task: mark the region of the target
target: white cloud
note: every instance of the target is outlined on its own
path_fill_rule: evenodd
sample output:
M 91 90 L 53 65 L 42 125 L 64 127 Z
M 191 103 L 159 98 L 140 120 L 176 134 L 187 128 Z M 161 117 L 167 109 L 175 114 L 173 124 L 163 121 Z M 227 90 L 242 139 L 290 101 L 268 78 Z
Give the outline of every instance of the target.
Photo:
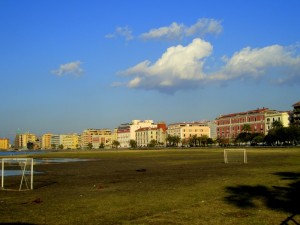
M 60 65 L 58 69 L 51 72 L 58 76 L 71 75 L 79 76 L 82 75 L 83 71 L 82 67 L 81 69 L 81 64 L 83 64 L 79 61 L 74 61 L 76 62 L 72 62 Z
M 184 37 L 191 37 L 189 36 L 197 37 L 201 37 L 207 34 L 217 34 L 221 33 L 223 29 L 220 21 L 214 20 L 215 19 L 201 18 L 203 19 L 198 19 L 198 21 L 194 24 L 190 26 L 187 26 L 183 24 L 179 24 L 175 22 L 168 26 L 152 29 L 149 31 L 140 35 L 141 38 L 146 40 L 155 39 L 175 40 L 179 40 L 183 38 Z
M 299 70 L 300 60 L 299 56 L 294 56 L 292 51 L 282 46 L 278 45 L 273 45 L 261 48 L 257 48 L 251 49 L 249 46 L 236 53 L 229 59 L 227 59 L 227 62 L 218 75 L 218 79 L 226 80 L 239 78 L 244 77 L 257 79 L 268 75 L 272 78 L 274 78 L 275 73 L 281 72 L 284 73 L 279 75 L 281 81 L 283 76 L 290 76 Z M 300 75 L 298 71 L 298 76 Z
M 119 36 L 123 37 L 128 41 L 133 39 L 134 37 L 132 33 L 132 30 L 127 26 L 123 26 L 125 27 L 117 27 L 114 32 L 115 33 L 105 35 L 105 38 L 115 38 Z
M 179 45 L 172 47 L 168 48 L 167 50 L 155 63 L 151 64 L 151 62 L 147 60 L 140 63 L 133 67 L 128 69 L 121 74 L 135 77 L 128 82 L 128 87 L 133 88 L 159 89 L 162 91 L 167 88 L 172 88 L 176 87 L 181 86 L 183 81 L 186 83 L 198 81 L 204 79 L 203 69 L 204 59 L 211 54 L 212 50 L 211 44 L 207 42 L 200 39 L 194 39 L 193 42 L 186 46 Z
M 182 89 L 188 89 L 195 88 L 210 84 L 226 82 L 238 79 L 260 79 L 265 78 L 274 83 L 300 83 L 300 59 L 299 55 L 295 55 L 294 49 L 276 45 L 267 46 L 262 48 L 252 48 L 248 47 L 234 53 L 232 57 L 223 56 L 220 60 L 225 62 L 224 66 L 217 68 L 214 72 L 206 73 L 204 71 L 205 61 L 212 53 L 213 48 L 211 44 L 197 37 L 187 46 L 178 45 L 167 49 L 156 62 L 151 63 L 148 59 L 120 73 L 128 76 L 130 80 L 125 84 L 130 88 L 137 88 L 149 90 L 157 90 L 163 92 L 175 92 Z
M 140 35 L 142 39 L 165 39 L 169 40 L 180 39 L 182 38 L 184 34 L 185 26 L 182 24 L 178 24 L 175 22 L 173 22 L 170 26 L 157 28 L 156 29 L 152 29 L 148 32 Z

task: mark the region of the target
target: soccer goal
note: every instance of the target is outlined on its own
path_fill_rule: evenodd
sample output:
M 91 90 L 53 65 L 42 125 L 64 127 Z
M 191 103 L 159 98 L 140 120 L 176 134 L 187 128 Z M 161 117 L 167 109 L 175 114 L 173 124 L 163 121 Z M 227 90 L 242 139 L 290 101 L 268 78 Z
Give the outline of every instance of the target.
M 4 190 L 20 190 L 18 191 L 27 190 L 33 190 L 33 158 L 2 158 L 1 182 L 1 189 Z
M 230 163 L 247 163 L 247 154 L 246 149 L 224 149 L 224 162 L 225 164 Z

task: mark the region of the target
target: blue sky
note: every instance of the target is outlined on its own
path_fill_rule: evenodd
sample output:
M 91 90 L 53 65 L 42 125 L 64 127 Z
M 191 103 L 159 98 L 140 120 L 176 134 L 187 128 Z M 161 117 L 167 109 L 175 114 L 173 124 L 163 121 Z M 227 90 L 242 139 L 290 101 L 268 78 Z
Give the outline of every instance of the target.
M 189 0 L 181 1 L 133 1 L 105 1 L 29 0 L 25 1 L 9 0 L 0 0 L 0 25 L 1 29 L 0 42 L 1 105 L 0 112 L 0 137 L 14 137 L 18 128 L 23 132 L 31 132 L 39 135 L 47 132 L 58 133 L 80 132 L 87 128 L 113 128 L 132 119 L 150 119 L 168 122 L 211 120 L 222 114 L 244 111 L 264 107 L 280 110 L 291 110 L 294 103 L 300 101 L 300 15 L 300 1 L 296 0 L 260 1 L 198 1 Z

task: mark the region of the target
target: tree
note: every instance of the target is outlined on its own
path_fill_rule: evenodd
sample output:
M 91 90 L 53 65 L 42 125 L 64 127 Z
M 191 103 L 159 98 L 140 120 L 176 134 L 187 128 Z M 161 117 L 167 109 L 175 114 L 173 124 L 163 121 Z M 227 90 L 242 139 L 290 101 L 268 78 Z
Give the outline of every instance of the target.
M 152 139 L 148 145 L 148 147 L 155 147 L 157 145 L 157 141 L 153 139 Z
M 56 144 L 51 144 L 51 148 L 54 149 L 56 149 Z
M 180 137 L 175 135 L 174 136 L 170 135 L 168 135 L 166 139 L 167 143 L 168 141 L 168 146 L 178 146 L 178 145 L 180 142 Z
M 272 124 L 272 129 L 278 129 L 283 127 L 283 125 L 281 121 L 274 121 Z
M 115 139 L 112 143 L 112 146 L 116 148 L 118 148 L 119 145 L 120 147 L 120 142 L 116 140 Z
M 130 147 L 132 148 L 136 148 L 137 146 L 137 142 L 135 140 L 131 139 L 129 143 Z
M 244 124 L 242 127 L 242 131 L 246 133 L 247 133 L 251 132 L 251 128 L 250 124 Z
M 57 147 L 61 150 L 65 148 L 64 147 L 63 144 L 61 144 Z
M 200 137 L 200 141 L 203 146 L 206 146 L 208 143 L 208 138 L 210 138 L 206 135 L 204 135 Z
M 92 143 L 88 143 L 87 146 L 87 147 L 90 151 L 93 147 Z
M 189 140 L 189 142 L 190 146 L 195 147 L 197 146 L 198 139 L 196 135 L 193 135 Z
M 105 146 L 103 142 L 101 142 L 99 146 L 99 149 L 103 149 Z
M 29 150 L 33 150 L 34 148 L 34 143 L 32 142 L 28 142 L 27 145 L 27 149 Z

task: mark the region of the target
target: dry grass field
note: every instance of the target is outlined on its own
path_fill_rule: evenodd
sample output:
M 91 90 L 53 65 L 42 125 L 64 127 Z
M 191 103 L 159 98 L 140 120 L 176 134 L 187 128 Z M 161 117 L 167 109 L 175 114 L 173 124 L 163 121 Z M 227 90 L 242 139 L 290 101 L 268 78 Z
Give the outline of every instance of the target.
M 162 225 L 169 224 L 199 224 L 228 225 L 236 224 L 279 225 L 284 223 L 293 224 L 292 219 L 300 223 L 300 149 L 247 149 L 248 160 L 247 164 L 236 162 L 224 164 L 222 149 L 175 149 L 171 150 L 104 151 L 51 153 L 34 155 L 32 157 L 49 158 L 82 158 L 91 160 L 77 162 L 38 164 L 34 165 L 34 170 L 41 173 L 34 175 L 34 191 L 12 191 L 0 190 L 0 224 L 124 224 L 128 225 L 141 224 Z M 5 177 L 6 184 L 11 187 L 21 181 L 15 177 Z

